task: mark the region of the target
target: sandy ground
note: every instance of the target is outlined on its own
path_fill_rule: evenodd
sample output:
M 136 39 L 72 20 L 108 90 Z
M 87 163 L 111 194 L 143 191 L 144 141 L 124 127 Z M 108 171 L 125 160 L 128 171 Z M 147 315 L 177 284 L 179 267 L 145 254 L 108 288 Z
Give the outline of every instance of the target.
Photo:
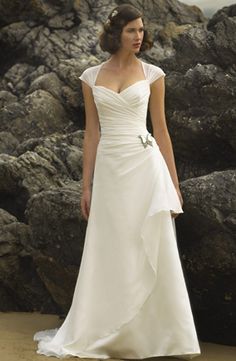
M 0 361 L 43 361 L 60 360 L 55 357 L 47 357 L 36 353 L 37 342 L 33 340 L 33 334 L 38 331 L 58 327 L 63 322 L 55 315 L 44 315 L 37 313 L 12 312 L 8 313 L 0 313 Z M 195 358 L 192 360 L 201 361 L 236 361 L 236 347 L 225 346 L 209 343 L 201 343 L 200 346 L 202 351 L 202 355 Z M 179 361 L 179 359 L 164 357 L 160 357 L 156 358 L 149 358 L 145 360 L 151 361 L 155 360 L 162 361 L 173 360 Z M 67 358 L 69 360 L 79 360 L 75 357 Z M 89 361 L 90 359 L 83 359 Z

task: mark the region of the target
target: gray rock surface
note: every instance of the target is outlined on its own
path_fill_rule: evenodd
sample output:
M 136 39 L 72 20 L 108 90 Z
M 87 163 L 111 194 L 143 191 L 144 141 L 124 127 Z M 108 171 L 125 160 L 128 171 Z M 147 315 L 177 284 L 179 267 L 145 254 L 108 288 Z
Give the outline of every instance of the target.
M 234 344 L 235 340 L 236 316 L 236 311 L 232 304 L 236 296 L 236 290 L 234 287 L 234 282 L 236 275 L 236 244 L 235 240 L 236 222 L 236 172 L 233 170 L 219 172 L 215 171 L 207 175 L 186 180 L 181 183 L 182 193 L 185 200 L 185 211 L 184 216 L 179 219 L 178 226 L 181 240 L 180 251 L 187 279 L 189 283 L 190 294 L 195 313 L 195 316 L 198 321 L 199 332 L 205 340 L 219 342 L 220 344 L 227 334 L 227 343 Z
M 83 248 L 83 239 L 86 226 L 86 222 L 82 220 L 80 205 L 81 188 L 79 182 L 69 184 L 63 188 L 41 192 L 33 196 L 28 203 L 26 211 L 27 218 L 31 231 L 31 245 L 34 250 L 33 256 L 34 264 L 36 265 L 39 276 L 42 280 L 56 304 L 65 312 L 68 311 L 73 294 L 73 290 L 80 264 Z
M 19 141 L 14 137 L 12 133 L 6 131 L 2 131 L 1 133 L 0 131 L 0 154 L 3 153 L 11 155 L 11 154 L 13 155 L 15 150 L 19 144 Z
M 36 266 L 32 258 L 33 249 L 28 248 L 30 237 L 30 227 L 24 223 L 18 222 L 16 218 L 2 209 L 0 209 L 0 280 L 1 290 L 0 307 L 2 311 L 19 311 L 23 310 L 28 311 L 39 310 L 43 312 L 47 311 L 54 312 L 58 312 L 61 310 L 48 293 L 44 283 L 41 280 L 36 270 Z
M 98 39 L 103 23 L 113 7 L 127 1 L 115 0 L 68 0 L 64 1 L 44 0 L 10 1 L 0 0 L 0 210 L 0 310 L 40 310 L 44 312 L 68 312 L 80 264 L 86 227 L 86 222 L 82 219 L 80 207 L 82 167 L 82 146 L 85 113 L 79 76 L 87 67 L 101 63 L 109 56 L 99 48 Z M 145 61 L 161 66 L 166 73 L 166 106 L 167 122 L 174 148 L 177 167 L 184 199 L 184 214 L 177 218 L 178 240 L 200 338 L 204 340 L 235 345 L 234 333 L 235 325 L 235 238 L 235 150 L 236 146 L 235 125 L 235 95 L 236 83 L 235 51 L 236 5 L 222 8 L 208 20 L 196 6 L 188 6 L 175 0 L 162 1 L 158 0 L 148 1 L 133 0 L 129 1 L 144 12 L 145 24 L 153 34 L 154 47 L 140 57 Z M 147 126 L 151 130 L 150 113 Z

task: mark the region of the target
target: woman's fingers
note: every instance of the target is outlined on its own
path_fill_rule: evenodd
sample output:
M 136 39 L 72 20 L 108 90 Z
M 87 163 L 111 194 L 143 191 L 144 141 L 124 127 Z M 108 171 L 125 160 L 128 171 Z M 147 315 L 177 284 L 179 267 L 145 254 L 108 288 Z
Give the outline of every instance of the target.
M 85 203 L 82 201 L 81 203 L 81 207 L 83 218 L 87 220 L 87 216 Z
M 86 215 L 86 216 L 88 220 L 90 209 L 90 204 L 88 203 L 91 203 L 87 200 L 85 203 Z
M 90 196 L 82 196 L 81 202 L 81 206 L 82 214 L 86 221 L 87 220 L 88 220 L 90 209 Z

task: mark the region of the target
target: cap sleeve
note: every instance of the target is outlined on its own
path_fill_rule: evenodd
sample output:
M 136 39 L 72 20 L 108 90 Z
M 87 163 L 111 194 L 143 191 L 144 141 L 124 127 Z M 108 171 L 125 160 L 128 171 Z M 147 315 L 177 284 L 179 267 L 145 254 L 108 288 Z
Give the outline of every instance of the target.
M 162 76 L 166 76 L 166 73 L 159 67 L 155 65 L 151 64 L 149 64 L 148 69 L 148 75 L 147 77 L 149 81 L 149 84 L 151 84 L 156 80 L 162 77 Z
M 85 69 L 81 75 L 79 76 L 79 80 L 80 79 L 90 86 L 91 87 L 93 86 L 94 74 L 92 67 Z

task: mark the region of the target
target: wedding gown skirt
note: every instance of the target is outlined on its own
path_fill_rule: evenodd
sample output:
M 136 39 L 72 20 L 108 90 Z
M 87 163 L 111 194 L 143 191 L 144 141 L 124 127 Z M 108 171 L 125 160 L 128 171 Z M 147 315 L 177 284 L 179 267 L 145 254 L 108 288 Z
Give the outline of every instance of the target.
M 145 358 L 155 356 L 178 356 L 184 359 L 190 359 L 198 355 L 200 351 L 195 327 L 176 242 L 175 223 L 169 212 L 183 213 L 179 199 L 160 149 L 155 140 L 148 132 L 146 126 L 146 105 L 149 94 L 149 89 L 144 82 L 139 82 L 119 94 L 102 87 L 94 86 L 93 90 L 100 117 L 101 135 L 97 150 L 93 181 L 91 204 L 84 245 L 84 249 L 71 307 L 60 329 L 38 331 L 34 336 L 34 340 L 39 341 L 37 353 L 60 358 L 74 355 L 83 358 L 97 358 L 101 359 L 114 358 Z M 139 136 L 143 135 L 143 142 Z

